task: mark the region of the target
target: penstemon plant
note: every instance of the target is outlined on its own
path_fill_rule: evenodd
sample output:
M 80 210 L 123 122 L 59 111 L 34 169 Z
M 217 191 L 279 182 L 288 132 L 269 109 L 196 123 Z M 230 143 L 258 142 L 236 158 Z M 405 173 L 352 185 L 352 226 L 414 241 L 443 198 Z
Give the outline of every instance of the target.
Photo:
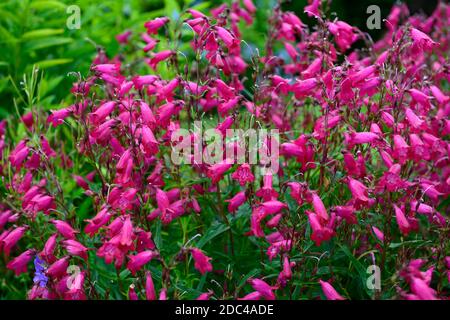
M 406 5 L 396 4 L 385 21 L 387 33 L 375 44 L 365 33 L 331 15 L 325 1 L 313 0 L 303 9 L 315 26 L 309 28 L 292 12 L 282 10 L 281 2 L 275 5 L 267 22 L 267 34 L 262 48 L 245 39 L 246 28 L 253 24 L 257 9 L 251 0 L 243 0 L 221 5 L 207 14 L 190 8 L 177 18 L 160 17 L 115 36 L 121 47 L 120 54 L 110 58 L 99 45 L 88 75 L 75 74 L 70 105 L 47 113 L 39 101 L 40 75 L 36 68 L 23 82 L 15 102 L 26 105 L 26 113 L 0 122 L 0 166 L 1 186 L 0 215 L 1 291 L 3 296 L 33 299 L 246 299 L 448 299 L 450 285 L 449 196 L 450 192 L 449 98 L 450 6 L 440 2 L 431 17 L 410 16 Z

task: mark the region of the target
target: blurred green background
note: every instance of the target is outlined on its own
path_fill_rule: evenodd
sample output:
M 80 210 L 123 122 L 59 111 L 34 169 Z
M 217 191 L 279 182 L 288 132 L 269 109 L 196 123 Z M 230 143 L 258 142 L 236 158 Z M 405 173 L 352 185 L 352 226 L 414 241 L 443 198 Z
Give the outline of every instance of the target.
M 78 72 L 85 76 L 96 52 L 95 44 L 102 46 L 111 57 L 120 52 L 120 47 L 115 39 L 116 35 L 128 29 L 135 31 L 137 36 L 144 31 L 143 25 L 145 21 L 160 16 L 168 16 L 176 19 L 180 17 L 179 12 L 189 8 L 205 10 L 231 0 L 106 0 L 102 1 L 84 0 L 75 1 L 65 0 L 1 0 L 0 5 L 0 119 L 4 118 L 14 110 L 13 99 L 21 85 L 24 74 L 29 74 L 35 64 L 44 71 L 41 83 L 40 102 L 45 109 L 57 109 L 66 104 L 65 99 L 75 78 L 67 73 Z M 341 19 L 367 32 L 375 39 L 379 38 L 384 30 L 367 30 L 366 23 L 367 15 L 366 10 L 369 5 L 376 4 L 380 6 L 383 19 L 387 16 L 395 0 L 332 0 L 331 9 Z M 258 9 L 256 23 L 250 28 L 246 28 L 245 39 L 257 45 L 264 42 L 266 17 L 277 0 L 253 0 Z M 302 11 L 308 0 L 284 1 L 283 9 L 295 11 L 306 24 L 313 24 L 314 20 L 307 17 Z M 406 2 L 412 12 L 423 12 L 430 14 L 438 1 L 415 0 Z M 66 25 L 67 19 L 72 15 L 66 11 L 70 5 L 77 5 L 81 12 L 81 29 L 70 30 Z

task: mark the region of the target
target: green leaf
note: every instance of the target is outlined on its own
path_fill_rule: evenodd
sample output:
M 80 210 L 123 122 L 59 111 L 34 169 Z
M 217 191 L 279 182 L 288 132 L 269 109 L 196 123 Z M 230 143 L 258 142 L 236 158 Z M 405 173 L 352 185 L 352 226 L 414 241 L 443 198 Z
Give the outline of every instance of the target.
M 257 275 L 261 272 L 260 271 L 259 269 L 254 269 L 250 271 L 250 272 L 243 276 L 243 277 L 240 281 L 238 285 L 238 289 L 239 288 L 245 285 L 245 284 L 248 279 Z
M 72 38 L 64 37 L 50 37 L 43 39 L 33 40 L 27 43 L 27 49 L 31 51 L 34 50 L 42 49 L 54 46 L 58 46 L 70 43 L 74 40 Z
M 64 33 L 64 29 L 36 29 L 38 30 L 33 30 L 25 33 L 22 35 L 22 39 L 26 40 L 29 39 L 39 38 L 43 37 L 47 37 Z
M 364 267 L 359 260 L 355 258 L 348 248 L 338 243 L 338 245 L 343 253 L 349 258 L 351 262 L 354 266 L 355 267 L 358 274 L 357 276 L 353 274 L 351 277 L 353 278 L 357 278 L 360 282 L 366 293 L 369 297 L 371 296 L 371 292 L 370 291 L 365 284 L 365 279 L 367 279 L 368 275 L 366 271 L 367 268 Z M 348 271 L 351 276 L 350 270 L 348 270 Z
M 210 2 L 206 1 L 201 1 L 203 2 L 198 2 L 196 5 L 192 6 L 192 10 L 193 9 L 200 11 L 206 11 L 211 6 Z
M 55 77 L 43 79 L 42 80 L 40 84 L 40 90 L 41 94 L 43 97 L 45 96 L 54 90 L 61 82 L 64 78 L 63 76 L 57 76 Z
M 69 63 L 73 61 L 73 59 L 51 59 L 49 60 L 45 60 L 37 62 L 36 63 L 37 66 L 41 69 L 43 69 L 60 65 Z
M 200 280 L 196 290 L 201 292 L 203 289 L 203 287 L 206 281 L 207 275 L 208 274 L 203 274 Z
M 124 279 L 128 277 L 131 273 L 128 269 L 124 269 L 121 273 L 120 271 L 119 277 L 120 279 Z
M 36 9 L 40 10 L 55 9 L 61 9 L 65 10 L 67 6 L 67 5 L 59 1 L 51 0 L 44 0 L 42 1 L 33 1 L 30 5 L 30 7 Z
M 166 0 L 164 1 L 165 5 L 165 13 L 174 20 L 177 20 L 179 16 L 180 12 L 180 8 L 176 0 Z
M 427 244 L 431 244 L 432 242 L 433 241 L 416 240 L 412 240 L 410 241 L 406 241 L 399 243 L 391 243 L 389 244 L 389 248 L 394 249 L 403 246 L 407 245 L 411 245 L 411 247 L 419 247 L 423 246 Z
M 229 227 L 224 224 L 223 224 L 216 222 L 217 223 L 213 223 L 211 227 L 207 230 L 204 236 L 198 241 L 196 247 L 201 248 L 206 244 L 219 235 L 228 230 L 229 230 Z

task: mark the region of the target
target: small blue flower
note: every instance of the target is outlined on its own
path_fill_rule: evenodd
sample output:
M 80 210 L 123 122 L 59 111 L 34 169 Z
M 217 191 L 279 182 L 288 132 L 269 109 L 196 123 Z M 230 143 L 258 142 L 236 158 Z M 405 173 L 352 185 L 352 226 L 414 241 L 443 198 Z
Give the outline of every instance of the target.
M 41 287 L 45 287 L 46 286 L 48 281 L 48 277 L 45 275 L 46 265 L 45 267 L 45 262 L 42 260 L 36 255 L 35 259 L 34 260 L 35 271 L 35 275 L 33 279 L 33 282 Z

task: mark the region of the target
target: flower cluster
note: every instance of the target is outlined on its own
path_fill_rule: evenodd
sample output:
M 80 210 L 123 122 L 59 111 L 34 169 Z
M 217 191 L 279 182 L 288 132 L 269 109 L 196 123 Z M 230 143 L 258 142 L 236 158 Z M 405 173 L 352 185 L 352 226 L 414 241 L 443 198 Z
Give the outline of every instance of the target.
M 296 15 L 276 5 L 268 22 L 264 48 L 246 42 L 244 29 L 252 26 L 258 10 L 251 0 L 237 1 L 212 9 L 209 16 L 191 8 L 177 20 L 162 16 L 117 36 L 122 51 L 111 58 L 99 47 L 88 76 L 79 78 L 72 88 L 71 105 L 47 112 L 35 104 L 20 118 L 21 138 L 13 120 L 0 122 L 0 172 L 3 184 L 0 205 L 0 252 L 5 256 L 5 268 L 30 280 L 29 299 L 182 299 L 264 299 L 315 298 L 339 299 L 384 298 L 429 299 L 448 298 L 450 275 L 449 211 L 447 198 L 450 193 L 449 94 L 450 6 L 441 2 L 430 17 L 410 16 L 405 5 L 395 5 L 386 21 L 387 34 L 374 44 L 363 32 L 341 20 L 330 20 L 325 1 L 312 0 L 304 10 L 315 27 L 310 28 Z M 171 163 L 171 151 L 180 141 L 174 138 L 179 128 L 187 128 L 193 149 L 197 147 L 193 121 L 200 121 L 205 128 L 214 128 L 223 138 L 223 149 L 236 147 L 237 142 L 226 139 L 226 129 L 279 129 L 280 169 L 273 173 L 263 170 L 264 164 L 240 163 L 224 158 L 214 165 L 198 163 L 177 166 Z M 381 287 L 376 291 L 366 290 L 366 267 L 372 264 L 380 267 Z M 268 140 L 254 147 L 272 152 Z M 0 262 L 3 277 L 11 276 Z M 34 260 L 35 276 L 27 265 Z

